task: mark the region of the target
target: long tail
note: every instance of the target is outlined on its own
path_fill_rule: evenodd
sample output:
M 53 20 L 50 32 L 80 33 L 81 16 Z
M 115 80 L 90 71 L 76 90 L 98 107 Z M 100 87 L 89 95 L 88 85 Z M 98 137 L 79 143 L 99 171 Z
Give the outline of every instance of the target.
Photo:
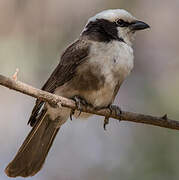
M 45 161 L 47 155 L 55 137 L 59 129 L 58 127 L 57 129 L 57 122 L 50 119 L 49 115 L 45 113 L 41 119 L 38 123 L 36 123 L 32 129 L 17 153 L 14 159 L 9 164 L 6 168 L 5 170 L 6 174 L 10 177 L 15 177 L 19 176 L 26 177 L 35 175 L 42 167 Z

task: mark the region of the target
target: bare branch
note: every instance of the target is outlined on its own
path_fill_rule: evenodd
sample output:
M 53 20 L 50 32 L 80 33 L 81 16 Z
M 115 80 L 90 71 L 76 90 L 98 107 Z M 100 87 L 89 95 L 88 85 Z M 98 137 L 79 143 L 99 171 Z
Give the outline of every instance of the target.
M 136 113 L 123 111 L 122 112 L 121 116 L 117 116 L 113 111 L 110 115 L 109 109 L 107 109 L 97 110 L 90 107 L 87 107 L 83 106 L 81 111 L 85 112 L 102 116 L 109 116 L 112 118 L 123 121 L 128 121 L 153 125 L 162 127 L 166 128 L 179 130 L 179 121 L 168 119 L 167 115 L 165 115 L 161 117 L 155 117 L 153 116 Z M 35 88 L 19 81 L 16 81 L 7 77 L 0 75 L 0 85 L 4 86 L 11 89 L 18 91 L 25 94 L 39 99 L 47 102 L 51 104 L 57 105 L 60 102 L 61 106 L 66 107 L 73 109 L 77 109 L 75 102 L 72 100 L 46 92 Z

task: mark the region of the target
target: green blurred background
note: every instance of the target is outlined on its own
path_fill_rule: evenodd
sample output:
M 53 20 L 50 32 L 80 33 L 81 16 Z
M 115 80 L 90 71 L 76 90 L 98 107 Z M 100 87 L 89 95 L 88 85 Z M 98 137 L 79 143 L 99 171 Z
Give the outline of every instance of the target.
M 66 46 L 78 37 L 89 17 L 104 9 L 117 8 L 122 8 L 127 10 L 137 17 L 151 25 L 151 30 L 138 33 L 134 44 L 135 54 L 135 67 L 132 73 L 122 86 L 116 100 L 116 104 L 119 104 L 123 110 L 144 113 L 154 115 L 164 115 L 166 112 L 170 118 L 179 119 L 179 42 L 178 38 L 179 26 L 179 1 L 177 0 L 106 0 L 89 0 L 91 1 L 77 0 L 73 1 L 67 0 L 0 0 L 0 73 L 11 77 L 17 67 L 20 69 L 19 76 L 19 80 L 39 88 L 43 85 L 59 61 L 59 57 Z M 119 122 L 111 120 L 106 132 L 103 129 L 103 118 L 94 116 L 85 121 L 77 120 L 69 121 L 64 125 L 56 139 L 43 168 L 36 176 L 27 179 L 38 180 L 92 180 L 139 180 L 151 180 L 155 179 L 160 180 L 179 180 L 179 132 L 162 128 L 127 122 Z M 28 96 L 0 87 L 0 179 L 5 180 L 10 179 L 4 174 L 4 169 L 9 162 L 14 156 L 25 137 L 30 129 L 26 124 L 31 112 L 35 100 Z

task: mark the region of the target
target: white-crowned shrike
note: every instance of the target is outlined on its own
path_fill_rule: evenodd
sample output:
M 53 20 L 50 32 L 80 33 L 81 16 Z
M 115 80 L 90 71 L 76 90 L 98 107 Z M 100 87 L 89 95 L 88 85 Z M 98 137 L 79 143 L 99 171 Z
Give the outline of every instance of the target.
M 136 32 L 150 27 L 149 25 L 136 19 L 136 18 L 126 11 L 121 9 L 115 9 L 113 10 L 106 10 L 97 14 L 89 19 L 78 39 L 66 48 L 58 65 L 42 88 L 45 91 L 69 98 L 73 98 L 77 103 L 85 103 L 95 108 L 103 108 L 111 106 L 122 83 L 129 74 L 133 68 L 133 61 L 134 57 L 133 53 L 132 44 Z M 10 162 L 5 171 L 8 176 L 13 177 L 21 176 L 24 177 L 33 176 L 41 169 L 55 137 L 61 126 L 66 122 L 70 115 L 71 111 L 69 108 L 59 107 L 61 108 L 56 108 L 40 100 L 37 100 L 28 123 L 32 126 L 32 129 L 17 153 L 14 159 Z M 85 112 L 80 115 L 85 116 Z

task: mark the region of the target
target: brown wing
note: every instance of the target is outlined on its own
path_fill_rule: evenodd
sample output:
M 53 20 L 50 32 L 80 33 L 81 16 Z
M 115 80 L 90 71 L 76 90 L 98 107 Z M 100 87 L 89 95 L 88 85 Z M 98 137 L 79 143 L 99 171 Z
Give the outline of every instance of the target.
M 79 39 L 69 46 L 62 55 L 61 58 L 61 59 L 58 65 L 49 78 L 42 88 L 42 90 L 44 90 L 53 93 L 57 87 L 58 87 L 64 84 L 73 78 L 76 69 L 78 65 L 85 61 L 87 58 L 89 53 L 89 49 L 90 43 L 87 41 L 83 39 Z M 28 122 L 29 125 L 29 122 L 31 126 L 33 126 L 35 122 L 44 103 L 43 101 L 37 100 L 32 112 L 31 116 Z

